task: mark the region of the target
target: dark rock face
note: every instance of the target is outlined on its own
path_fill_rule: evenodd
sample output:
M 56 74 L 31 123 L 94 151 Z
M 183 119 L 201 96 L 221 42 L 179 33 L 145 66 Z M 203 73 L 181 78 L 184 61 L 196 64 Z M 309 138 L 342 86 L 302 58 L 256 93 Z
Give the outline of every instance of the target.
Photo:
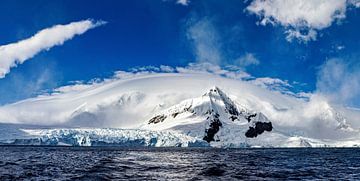
M 173 113 L 171 116 L 174 118 L 176 118 L 176 116 L 178 116 L 180 114 L 187 112 L 194 113 L 194 110 L 191 109 L 192 105 L 190 105 L 190 106 L 185 108 L 182 110 L 178 112 Z
M 211 141 L 215 141 L 214 137 L 216 133 L 220 130 L 220 128 L 222 125 L 221 121 L 219 119 L 219 115 L 220 114 L 216 113 L 213 115 L 213 119 L 211 120 L 209 128 L 205 130 L 205 134 L 206 134 L 203 139 L 204 140 L 208 142 L 209 144 Z M 210 117 L 207 118 L 210 119 Z
M 273 127 L 272 128 L 272 123 L 270 122 L 266 123 L 262 122 L 256 122 L 255 127 L 256 128 L 252 127 L 249 127 L 249 128 L 245 134 L 246 137 L 251 138 L 257 137 L 257 136 L 261 134 L 265 131 L 270 131 L 268 132 L 272 131 Z
M 151 123 L 156 124 L 162 122 L 167 118 L 165 115 L 160 115 L 156 116 L 149 120 L 148 124 L 153 124 Z
M 167 116 L 163 114 L 155 116 L 149 120 L 148 124 L 154 123 L 155 124 L 162 122 L 169 116 L 174 117 L 172 118 L 176 118 L 179 115 L 183 113 L 188 112 L 195 114 L 193 109 L 191 109 L 192 105 L 191 105 L 188 107 L 184 108 L 184 109 L 177 112 L 172 113 L 172 114 Z
M 248 122 L 250 122 L 252 118 L 257 116 L 257 114 L 255 113 L 253 114 L 251 114 L 245 117 Z
M 172 116 L 174 118 L 176 118 L 177 115 L 181 113 L 177 112 L 175 113 L 173 113 Z
M 233 115 L 228 118 L 231 119 L 233 122 L 237 119 L 239 118 L 237 116 L 233 116 Z

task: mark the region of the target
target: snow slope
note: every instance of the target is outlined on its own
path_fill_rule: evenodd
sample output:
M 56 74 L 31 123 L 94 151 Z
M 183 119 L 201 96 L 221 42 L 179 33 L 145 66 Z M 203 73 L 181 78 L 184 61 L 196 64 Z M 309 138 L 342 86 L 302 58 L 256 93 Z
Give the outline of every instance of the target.
M 185 145 L 187 139 L 203 140 L 207 130 L 213 130 L 211 124 L 216 123 L 215 118 L 219 119 L 222 125 L 210 142 L 211 146 L 230 147 L 253 146 L 322 146 L 326 145 L 337 146 L 355 146 L 360 139 L 358 128 L 360 126 L 359 111 L 331 105 L 320 96 L 313 95 L 309 101 L 261 88 L 249 82 L 236 80 L 205 73 L 154 73 L 107 80 L 103 82 L 80 86 L 63 88 L 61 92 L 37 97 L 6 105 L 0 107 L 0 121 L 4 123 L 27 124 L 52 128 L 56 127 L 60 130 L 66 130 L 75 134 L 83 135 L 85 131 L 80 131 L 87 127 L 86 134 L 91 130 L 98 135 L 104 136 L 104 133 L 114 135 L 112 140 L 125 138 L 129 139 L 135 135 L 142 135 L 144 130 L 147 134 L 156 135 L 163 132 L 169 131 L 175 135 L 181 135 L 178 143 Z M 272 124 L 272 130 L 250 138 L 245 135 L 249 128 L 254 127 L 257 121 Z M 157 124 L 149 124 L 150 120 L 159 115 L 166 115 L 165 119 Z M 25 133 L 33 137 L 41 137 L 48 134 L 48 130 L 41 129 L 35 134 Z M 138 130 L 140 134 L 126 134 L 122 137 L 124 129 Z M 99 133 L 100 128 L 118 128 L 110 132 Z M 50 134 L 61 139 L 65 134 Z M 247 120 L 249 115 L 257 114 L 253 119 Z M 233 113 L 234 106 L 238 113 Z M 165 138 L 170 135 L 164 132 Z M 94 136 L 95 141 L 100 136 Z M 191 111 L 184 111 L 187 107 Z M 158 141 L 164 137 L 158 137 Z
M 234 102 L 218 87 L 214 87 L 200 97 L 183 101 L 182 102 L 156 114 L 147 122 L 141 127 L 142 129 L 161 130 L 175 130 L 184 134 L 189 135 L 198 139 L 202 139 L 216 146 L 218 142 L 226 142 L 226 144 L 236 144 L 231 142 L 237 137 L 242 137 L 242 140 L 256 137 L 266 131 L 272 131 L 272 123 L 260 112 L 249 111 L 244 107 Z

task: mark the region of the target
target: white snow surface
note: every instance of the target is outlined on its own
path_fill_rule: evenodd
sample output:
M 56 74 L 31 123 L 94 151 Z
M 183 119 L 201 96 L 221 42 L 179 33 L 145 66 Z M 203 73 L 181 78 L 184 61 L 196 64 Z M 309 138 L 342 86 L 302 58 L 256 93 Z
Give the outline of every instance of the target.
M 132 143 L 139 144 L 135 140 L 142 140 L 142 146 L 184 146 L 194 143 L 204 146 L 202 140 L 205 129 L 209 126 L 204 115 L 209 107 L 216 110 L 223 124 L 216 136 L 220 141 L 210 142 L 211 147 L 288 147 L 311 146 L 358 146 L 359 142 L 360 111 L 329 104 L 325 99 L 318 95 L 312 95 L 309 101 L 265 89 L 251 83 L 204 73 L 153 73 L 127 77 L 110 79 L 102 82 L 84 86 L 75 85 L 82 89 L 73 89 L 68 87 L 61 92 L 48 95 L 44 95 L 0 107 L 0 121 L 5 125 L 10 123 L 17 125 L 27 124 L 32 125 L 31 129 L 14 126 L 10 129 L 4 129 L 3 135 L 15 135 L 5 133 L 21 131 L 24 137 L 8 136 L 0 140 L 1 143 L 9 143 L 15 140 L 26 144 L 26 140 L 40 139 L 42 143 L 59 145 L 59 144 L 83 146 L 89 144 L 93 146 L 102 143 L 118 145 L 125 145 Z M 257 113 L 256 119 L 266 122 L 271 122 L 274 129 L 270 132 L 265 132 L 255 138 L 247 138 L 244 134 L 253 122 L 247 122 L 243 116 L 251 113 Z M 234 122 L 230 120 L 224 102 L 228 102 L 236 106 L 238 110 L 242 110 L 244 115 Z M 225 93 L 230 99 L 226 101 L 217 95 L 209 95 L 209 91 L 215 86 Z M 166 119 L 159 124 L 147 124 L 155 115 L 168 115 Z M 185 111 L 174 118 L 172 114 L 189 106 L 192 105 L 193 113 Z

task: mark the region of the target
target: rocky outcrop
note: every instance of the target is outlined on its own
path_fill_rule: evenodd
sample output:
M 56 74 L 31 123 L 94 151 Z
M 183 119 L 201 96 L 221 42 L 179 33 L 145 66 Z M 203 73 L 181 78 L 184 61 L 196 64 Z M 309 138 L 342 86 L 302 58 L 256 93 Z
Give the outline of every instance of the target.
M 254 138 L 261 134 L 265 131 L 270 131 L 268 132 L 272 131 L 273 127 L 272 128 L 272 123 L 270 122 L 256 122 L 255 125 L 255 127 L 249 127 L 249 128 L 245 134 L 246 137 L 250 138 Z
M 205 131 L 205 135 L 203 139 L 209 143 L 212 141 L 215 141 L 214 136 L 215 138 L 215 134 L 219 131 L 222 124 L 219 118 L 219 114 L 217 113 L 213 113 L 212 111 L 211 115 L 206 119 L 210 122 L 209 129 L 208 127 Z
M 151 123 L 156 124 L 162 122 L 168 117 L 164 115 L 158 115 L 149 120 L 148 124 L 153 124 Z

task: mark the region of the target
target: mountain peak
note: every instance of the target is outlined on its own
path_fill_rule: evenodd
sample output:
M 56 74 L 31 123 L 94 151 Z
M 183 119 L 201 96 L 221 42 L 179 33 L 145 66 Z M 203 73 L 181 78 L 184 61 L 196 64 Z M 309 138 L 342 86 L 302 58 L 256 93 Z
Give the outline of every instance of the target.
M 158 129 L 178 129 L 181 131 L 186 133 L 195 132 L 197 137 L 203 137 L 203 140 L 209 142 L 216 141 L 221 141 L 219 134 L 223 128 L 228 129 L 240 129 L 238 125 L 242 125 L 241 131 L 243 135 L 249 138 L 254 138 L 266 131 L 272 131 L 272 123 L 261 113 L 248 110 L 239 105 L 229 97 L 219 88 L 219 87 L 214 86 L 206 93 L 203 96 L 182 101 L 182 102 L 160 112 L 154 115 L 147 123 L 147 127 Z M 199 132 L 199 129 L 206 129 Z M 220 134 L 230 134 L 225 132 Z
M 223 93 L 219 87 L 215 86 L 214 86 L 208 90 L 203 96 L 204 96 L 219 95 Z
M 213 92 L 217 92 L 217 94 L 220 90 L 221 91 L 219 87 L 215 86 L 214 86 L 208 91 Z

